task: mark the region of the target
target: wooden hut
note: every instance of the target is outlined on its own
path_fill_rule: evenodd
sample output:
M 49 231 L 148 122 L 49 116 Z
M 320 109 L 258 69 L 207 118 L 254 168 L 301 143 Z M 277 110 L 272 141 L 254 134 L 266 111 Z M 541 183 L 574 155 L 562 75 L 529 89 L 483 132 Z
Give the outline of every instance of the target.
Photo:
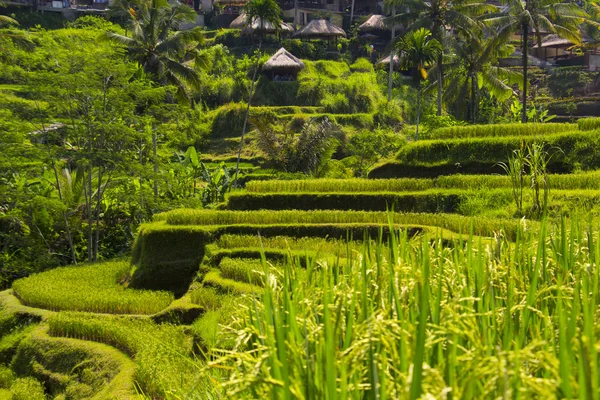
M 263 71 L 269 75 L 273 80 L 280 81 L 292 81 L 296 80 L 298 73 L 306 67 L 302 61 L 290 53 L 285 48 L 281 47 L 263 66 Z
M 305 39 L 325 39 L 330 40 L 333 38 L 346 37 L 346 33 L 343 29 L 336 26 L 327 20 L 325 19 L 317 19 L 310 21 L 310 23 L 300 30 L 294 34 L 294 37 Z

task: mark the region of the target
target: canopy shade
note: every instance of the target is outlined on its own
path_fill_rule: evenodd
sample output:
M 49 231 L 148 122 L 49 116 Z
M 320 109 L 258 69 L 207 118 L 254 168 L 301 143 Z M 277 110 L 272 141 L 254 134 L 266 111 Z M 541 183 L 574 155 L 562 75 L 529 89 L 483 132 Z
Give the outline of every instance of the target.
M 327 20 L 323 19 L 317 19 L 310 21 L 310 23 L 296 33 L 293 37 L 306 38 L 308 39 L 313 38 L 325 38 L 342 37 L 346 37 L 346 33 L 343 29 L 336 26 Z
M 263 66 L 263 70 L 267 71 L 274 70 L 282 70 L 287 69 L 297 71 L 299 71 L 305 68 L 304 63 L 299 59 L 290 53 L 284 48 L 282 46 Z

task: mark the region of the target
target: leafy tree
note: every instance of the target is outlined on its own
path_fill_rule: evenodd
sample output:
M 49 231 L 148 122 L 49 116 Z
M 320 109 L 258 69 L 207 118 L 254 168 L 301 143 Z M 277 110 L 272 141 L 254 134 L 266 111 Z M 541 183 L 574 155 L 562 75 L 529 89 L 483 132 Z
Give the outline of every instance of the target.
M 476 17 L 496 9 L 494 6 L 478 0 L 433 0 L 429 1 L 417 0 L 389 0 L 389 4 L 408 11 L 387 18 L 387 23 L 391 25 L 402 25 L 406 27 L 406 31 L 413 31 L 423 28 L 429 29 L 433 37 L 440 44 L 444 42 L 447 28 L 469 33 L 474 36 L 479 34 L 481 27 Z M 444 80 L 443 51 L 437 54 L 436 62 L 437 66 L 437 115 L 442 115 L 442 101 Z
M 196 22 L 196 14 L 192 8 L 182 4 L 171 4 L 164 0 L 147 0 L 142 2 L 137 10 L 129 9 L 130 20 L 128 24 L 128 29 L 131 33 L 131 37 L 112 32 L 106 32 L 106 37 L 115 43 L 125 45 L 129 56 L 134 60 L 140 63 L 144 70 L 148 74 L 156 81 L 164 85 L 171 85 L 177 87 L 177 94 L 180 100 L 190 100 L 188 86 L 198 90 L 201 84 L 198 72 L 186 63 L 196 57 L 197 51 L 187 46 L 191 43 L 201 39 L 201 28 L 197 26 L 189 29 L 184 29 L 184 24 Z
M 541 44 L 541 34 L 542 30 L 553 33 L 570 40 L 577 44 L 581 42 L 579 26 L 588 14 L 575 3 L 567 3 L 560 0 L 506 0 L 506 7 L 504 11 L 488 15 L 485 20 L 491 28 L 498 29 L 494 32 L 495 38 L 494 43 L 506 43 L 512 34 L 520 32 L 522 36 L 521 44 L 523 71 L 522 106 L 522 123 L 527 122 L 527 76 L 528 70 L 529 36 L 532 31 L 539 46 Z
M 398 44 L 398 50 L 402 55 L 400 62 L 404 68 L 413 68 L 417 71 L 414 75 L 417 83 L 417 111 L 416 134 L 416 140 L 419 140 L 419 126 L 421 110 L 421 80 L 427 79 L 427 72 L 426 68 L 435 63 L 439 55 L 443 50 L 442 46 L 439 41 L 433 38 L 431 31 L 425 28 L 421 28 L 417 30 L 408 32 L 401 40 Z
M 496 66 L 498 57 L 511 54 L 514 50 L 511 46 L 501 45 L 491 39 L 485 39 L 480 36 L 456 41 L 454 48 L 455 54 L 452 61 L 446 66 L 449 72 L 448 85 L 446 89 L 446 96 L 454 96 L 461 105 L 465 104 L 464 99 L 469 98 L 468 117 L 472 123 L 476 123 L 478 111 L 478 100 L 480 89 L 485 88 L 489 94 L 501 101 L 506 101 L 513 93 L 512 85 L 521 83 L 521 74 L 510 69 Z

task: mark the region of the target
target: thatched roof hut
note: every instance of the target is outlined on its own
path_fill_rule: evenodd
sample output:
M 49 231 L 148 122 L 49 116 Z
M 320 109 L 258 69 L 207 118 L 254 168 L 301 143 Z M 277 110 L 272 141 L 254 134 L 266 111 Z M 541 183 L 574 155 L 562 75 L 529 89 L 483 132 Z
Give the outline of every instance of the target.
M 294 37 L 302 38 L 311 39 L 323 38 L 328 39 L 340 37 L 346 37 L 346 33 L 343 29 L 336 26 L 327 20 L 325 19 L 317 19 L 310 21 L 310 23 L 300 30 L 294 34 Z
M 261 18 L 255 18 L 250 25 L 248 24 L 247 17 L 247 13 L 241 13 L 229 26 L 230 28 L 235 29 L 242 29 L 242 33 L 250 35 L 261 30 Z M 285 33 L 289 33 L 293 32 L 293 28 L 289 24 L 281 22 L 278 28 L 275 24 L 269 22 L 265 22 L 262 28 L 263 33 L 269 34 L 278 32 Z
M 383 58 L 376 62 L 376 65 L 380 65 L 389 66 L 390 62 L 390 56 L 388 55 L 387 57 Z M 394 68 L 398 68 L 400 64 L 400 59 L 398 55 L 396 53 L 393 58 L 393 66 Z
M 229 28 L 236 29 L 242 29 L 247 26 L 247 17 L 245 13 L 242 13 L 230 23 Z
M 263 71 L 271 73 L 272 76 L 278 75 L 285 76 L 290 76 L 294 78 L 297 76 L 298 72 L 305 68 L 304 63 L 299 59 L 282 47 L 263 65 Z
M 364 33 L 376 31 L 389 30 L 390 28 L 385 25 L 384 20 L 384 16 L 375 14 L 372 15 L 363 23 L 358 28 L 361 33 Z
M 562 38 L 556 34 L 551 34 L 542 39 L 541 46 L 535 45 L 534 48 L 566 48 L 571 47 L 575 45 L 572 41 Z

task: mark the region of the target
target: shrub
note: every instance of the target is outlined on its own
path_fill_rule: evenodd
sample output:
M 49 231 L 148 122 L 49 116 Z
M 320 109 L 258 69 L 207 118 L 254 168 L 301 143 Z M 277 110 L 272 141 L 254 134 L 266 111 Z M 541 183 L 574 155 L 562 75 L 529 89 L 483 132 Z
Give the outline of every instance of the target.
M 337 113 L 341 114 L 349 112 L 350 108 L 348 98 L 342 93 L 335 94 L 326 94 L 320 104 L 323 108 L 325 112 L 330 113 Z
M 384 128 L 389 128 L 397 131 L 401 129 L 403 125 L 403 116 L 405 113 L 406 104 L 397 100 L 393 100 L 389 102 L 385 101 L 381 101 L 377 103 L 373 117 L 373 121 L 374 125 Z
M 354 63 L 349 66 L 351 72 L 374 72 L 374 68 L 373 65 L 368 59 L 364 58 L 358 58 Z
M 231 103 L 221 107 L 216 111 L 215 116 L 212 122 L 212 138 L 235 137 L 239 137 L 241 134 L 247 106 L 243 103 Z M 251 112 L 250 116 L 253 118 L 265 118 L 271 121 L 277 121 L 277 117 L 275 113 L 268 108 L 254 107 L 256 108 L 251 108 Z
M 572 96 L 578 92 L 582 95 L 585 90 L 586 86 L 593 81 L 592 73 L 587 72 L 581 67 L 566 67 L 564 68 L 553 68 L 550 73 L 547 79 L 547 85 L 550 92 L 553 97 L 568 97 Z

